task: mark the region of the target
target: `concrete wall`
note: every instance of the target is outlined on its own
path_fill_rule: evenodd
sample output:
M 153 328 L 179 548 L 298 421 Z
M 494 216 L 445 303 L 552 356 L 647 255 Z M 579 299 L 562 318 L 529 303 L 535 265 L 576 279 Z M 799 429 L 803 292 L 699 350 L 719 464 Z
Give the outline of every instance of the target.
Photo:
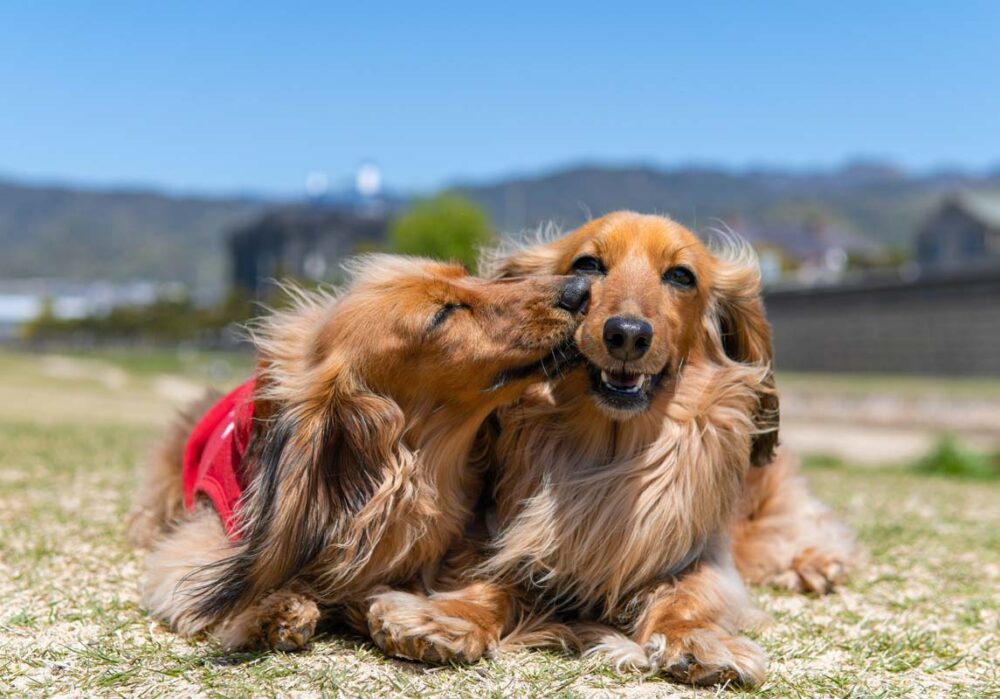
M 776 369 L 835 372 L 873 372 L 954 375 L 1000 375 L 1000 267 L 984 270 L 945 274 L 927 271 L 914 281 L 870 282 L 832 288 L 769 291 L 766 296 L 767 311 L 775 333 Z

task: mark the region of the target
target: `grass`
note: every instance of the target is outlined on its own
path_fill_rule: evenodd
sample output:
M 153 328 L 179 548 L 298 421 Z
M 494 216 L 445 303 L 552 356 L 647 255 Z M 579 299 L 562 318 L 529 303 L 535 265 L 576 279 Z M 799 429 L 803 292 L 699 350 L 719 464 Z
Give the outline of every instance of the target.
M 918 473 L 959 478 L 986 479 L 1000 479 L 1000 454 L 987 454 L 965 447 L 952 435 L 944 435 L 926 456 L 913 465 L 913 470 Z
M 713 692 L 687 689 L 656 678 L 620 677 L 593 661 L 551 652 L 519 653 L 470 667 L 435 669 L 387 659 L 363 639 L 326 632 L 303 654 L 224 654 L 209 641 L 183 641 L 148 618 L 138 606 L 136 589 L 142 564 L 124 543 L 123 524 L 136 467 L 179 394 L 157 391 L 165 372 L 176 371 L 190 381 L 202 375 L 188 363 L 150 358 L 124 365 L 107 356 L 86 358 L 87 373 L 77 374 L 42 357 L 0 356 L 0 443 L 0 695 L 274 696 L 279 695 L 486 697 L 707 696 Z M 772 658 L 767 683 L 754 693 L 724 692 L 728 696 L 793 697 L 1000 696 L 1000 483 L 859 468 L 818 459 L 807 472 L 814 489 L 856 527 L 870 557 L 853 582 L 839 594 L 817 599 L 766 590 L 752 591 L 774 622 L 756 635 Z M 99 380 L 87 376 L 118 369 Z
M 146 377 L 166 373 L 210 383 L 236 379 L 240 376 L 252 370 L 254 356 L 249 352 L 200 350 L 192 348 L 183 348 L 173 351 L 150 348 L 133 349 L 114 347 L 71 352 L 75 360 L 109 363 L 127 372 L 134 377 Z M 9 366 L 20 358 L 29 360 L 33 357 L 43 357 L 47 355 L 23 355 L 9 352 L 0 354 L 0 367 Z

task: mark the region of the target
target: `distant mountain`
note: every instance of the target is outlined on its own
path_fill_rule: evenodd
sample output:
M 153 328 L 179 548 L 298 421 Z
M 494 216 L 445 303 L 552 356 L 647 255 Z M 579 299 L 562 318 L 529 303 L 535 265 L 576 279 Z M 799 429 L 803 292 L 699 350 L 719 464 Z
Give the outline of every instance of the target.
M 176 280 L 203 286 L 216 285 L 223 281 L 225 270 L 223 231 L 258 214 L 268 206 L 261 200 L 183 197 L 143 191 L 97 191 L 50 186 L 32 186 L 0 181 L 0 279 L 40 276 L 85 280 L 142 278 L 166 281 Z
M 961 173 L 944 173 L 913 177 L 890 165 L 876 162 L 859 162 L 833 171 L 799 172 L 776 170 L 750 170 L 742 172 L 703 168 L 679 168 L 580 166 L 536 176 L 510 178 L 487 184 L 458 184 L 453 189 L 479 202 L 491 213 L 499 229 L 510 234 L 531 229 L 549 220 L 567 228 L 615 209 L 665 213 L 701 232 L 723 221 L 752 220 L 760 224 L 784 225 L 818 218 L 846 228 L 879 243 L 908 248 L 922 220 L 946 193 L 962 188 L 1000 189 L 1000 173 L 979 177 Z
M 451 188 L 483 204 L 503 233 L 519 233 L 550 220 L 567 228 L 606 212 L 623 208 L 668 214 L 701 232 L 723 221 L 747 220 L 758 227 L 799 225 L 808 220 L 823 220 L 879 243 L 908 248 L 923 218 L 949 192 L 958 189 L 1000 189 L 1000 171 L 984 177 L 951 171 L 913 177 L 885 163 L 864 162 L 829 171 L 748 170 L 744 171 L 688 167 L 682 168 L 575 166 L 535 176 L 504 178 L 491 183 L 464 183 Z M 226 281 L 225 236 L 230 229 L 283 202 L 251 198 L 183 197 L 143 191 L 99 191 L 50 186 L 43 187 L 0 181 L 0 279 L 40 276 L 85 280 L 139 278 L 190 283 L 202 287 L 217 287 Z M 316 206 L 349 206 L 350 194 L 333 194 Z M 394 196 L 392 209 L 403 202 Z

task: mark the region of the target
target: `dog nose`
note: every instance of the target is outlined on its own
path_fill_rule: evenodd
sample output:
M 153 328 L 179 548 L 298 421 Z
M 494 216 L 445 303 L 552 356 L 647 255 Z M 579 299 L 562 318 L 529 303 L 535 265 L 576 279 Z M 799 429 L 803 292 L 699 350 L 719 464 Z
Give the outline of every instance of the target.
M 590 280 L 582 276 L 575 276 L 567 281 L 563 286 L 561 290 L 557 305 L 562 308 L 572 313 L 579 313 L 584 309 L 589 299 L 590 293 Z
M 607 320 L 604 326 L 603 339 L 610 356 L 623 361 L 628 361 L 640 358 L 649 349 L 653 335 L 652 326 L 646 321 L 638 318 L 626 316 L 616 316 Z

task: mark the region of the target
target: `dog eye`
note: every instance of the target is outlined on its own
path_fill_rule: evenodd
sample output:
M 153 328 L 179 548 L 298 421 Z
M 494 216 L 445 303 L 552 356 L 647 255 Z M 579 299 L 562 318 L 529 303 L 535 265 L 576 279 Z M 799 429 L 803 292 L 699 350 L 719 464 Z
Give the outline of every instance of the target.
M 584 274 L 606 274 L 605 267 L 599 259 L 593 256 L 582 256 L 573 261 L 571 268 L 574 271 Z
M 428 326 L 428 331 L 434 330 L 444 323 L 450 315 L 459 310 L 465 309 L 469 309 L 469 305 L 458 303 L 449 303 L 442 306 L 435 314 L 432 318 Z
M 676 266 L 667 270 L 662 277 L 662 281 L 684 288 L 693 288 L 696 284 L 696 279 L 694 273 L 688 268 L 681 266 Z

